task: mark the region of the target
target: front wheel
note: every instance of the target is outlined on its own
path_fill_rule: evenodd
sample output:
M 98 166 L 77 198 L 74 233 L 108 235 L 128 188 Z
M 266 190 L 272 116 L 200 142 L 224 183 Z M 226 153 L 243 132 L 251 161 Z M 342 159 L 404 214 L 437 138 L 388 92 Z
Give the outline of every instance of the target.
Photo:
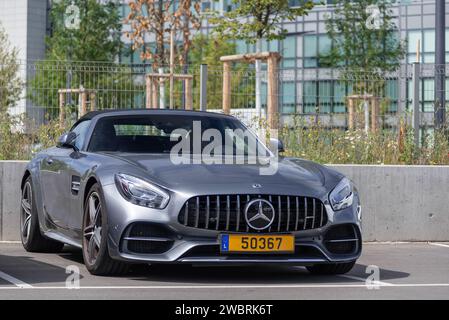
M 128 269 L 128 264 L 112 259 L 109 255 L 107 241 L 107 236 L 108 232 L 107 215 L 103 201 L 101 190 L 98 184 L 94 184 L 90 190 L 85 202 L 83 222 L 83 236 L 82 249 L 84 261 L 87 269 L 91 274 L 105 276 L 125 274 Z
M 22 192 L 20 214 L 20 232 L 22 245 L 27 252 L 47 252 L 56 253 L 61 251 L 64 245 L 64 244 L 44 237 L 40 230 L 39 221 L 35 201 L 31 177 L 28 177 L 24 184 Z
M 310 273 L 320 275 L 333 275 L 344 274 L 350 271 L 354 266 L 356 262 L 357 261 L 353 261 L 348 263 L 330 264 L 319 264 L 311 266 L 307 266 L 306 268 Z

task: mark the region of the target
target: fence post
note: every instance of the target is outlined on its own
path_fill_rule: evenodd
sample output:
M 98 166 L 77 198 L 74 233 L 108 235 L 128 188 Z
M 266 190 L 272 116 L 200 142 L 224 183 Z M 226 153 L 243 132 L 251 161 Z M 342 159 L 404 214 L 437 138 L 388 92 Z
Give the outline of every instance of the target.
M 354 122 L 355 124 L 354 113 L 354 101 L 352 97 L 348 97 L 347 99 L 348 103 L 348 130 L 353 130 L 355 127 Z
M 226 114 L 230 114 L 231 104 L 231 62 L 227 61 L 226 60 L 223 64 L 223 112 Z
M 59 91 L 59 122 L 61 127 L 64 127 L 65 121 L 65 95 L 63 92 Z
M 374 134 L 378 129 L 379 125 L 378 126 L 379 121 L 378 116 L 379 118 L 379 98 L 377 97 L 372 97 L 371 100 L 371 130 Z
M 161 77 L 160 79 L 159 77 L 159 108 L 161 109 L 165 109 L 165 79 Z M 158 69 L 160 75 L 164 73 L 164 69 L 162 67 Z
M 169 107 L 170 109 L 174 109 L 174 76 L 173 78 L 174 72 L 174 66 L 175 52 L 174 54 L 175 47 L 174 49 L 175 43 L 174 44 L 175 31 L 173 27 L 172 27 L 170 31 L 170 67 L 169 65 L 170 71 L 169 86 L 170 86 Z
M 158 109 L 158 101 L 157 84 L 157 80 L 154 78 L 152 78 L 151 84 L 151 88 L 152 96 L 151 94 L 152 104 L 151 102 L 152 108 Z
M 147 75 L 145 80 L 146 84 L 146 100 L 145 107 L 148 108 L 152 108 L 152 95 L 151 78 Z
M 193 110 L 193 104 L 192 85 L 192 79 L 187 78 L 184 80 L 185 86 L 185 103 L 186 110 Z
M 96 109 L 96 92 L 94 91 L 93 90 L 90 94 L 90 111 L 95 111 Z
M 87 111 L 87 93 L 85 89 L 83 88 L 84 89 L 80 90 L 80 103 L 81 109 L 78 116 L 79 118 L 85 115 Z
M 412 81 L 413 85 L 413 120 L 412 124 L 414 131 L 414 141 L 415 147 L 419 147 L 419 140 L 420 118 L 420 105 L 419 101 L 420 83 L 420 64 L 416 61 L 413 65 Z
M 206 111 L 207 109 L 207 85 L 208 69 L 208 65 L 206 64 L 201 64 L 200 69 L 200 110 L 202 111 Z
M 275 118 L 279 116 L 278 113 L 278 103 L 279 99 L 278 92 L 278 56 L 271 55 L 268 59 L 268 80 L 267 89 L 268 93 L 267 102 L 267 121 L 270 129 L 278 129 L 278 122 L 280 120 Z

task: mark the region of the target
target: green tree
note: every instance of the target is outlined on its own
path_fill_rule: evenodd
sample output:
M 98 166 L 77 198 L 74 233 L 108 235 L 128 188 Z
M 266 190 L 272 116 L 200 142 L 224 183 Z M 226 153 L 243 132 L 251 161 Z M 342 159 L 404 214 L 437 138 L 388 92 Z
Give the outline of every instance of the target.
M 222 16 L 215 15 L 211 20 L 211 23 L 215 24 L 214 28 L 214 32 L 220 36 L 226 38 L 244 40 L 248 43 L 256 43 L 259 39 L 274 40 L 283 40 L 286 36 L 288 31 L 281 27 L 283 21 L 293 21 L 299 16 L 307 15 L 314 5 L 312 1 L 301 1 L 300 5 L 292 7 L 289 0 L 248 0 L 244 1 L 238 0 L 231 0 L 236 9 L 226 13 Z
M 35 64 L 36 73 L 30 83 L 31 90 L 30 97 L 36 107 L 45 109 L 46 116 L 50 119 L 57 117 L 59 109 L 58 90 L 66 88 L 77 89 L 81 88 L 97 90 L 96 108 L 112 108 L 127 107 L 132 105 L 133 93 L 131 89 L 133 85 L 132 71 L 123 66 L 119 66 L 114 63 L 122 46 L 120 39 L 121 33 L 121 21 L 118 2 L 113 1 L 101 2 L 94 0 L 61 0 L 52 4 L 50 15 L 52 26 L 52 34 L 46 38 L 47 50 L 45 60 Z M 76 118 L 77 96 L 75 95 L 66 101 L 67 107 L 73 118 Z
M 386 111 L 391 101 L 385 96 L 386 84 L 386 72 L 394 71 L 399 67 L 401 60 L 405 54 L 405 43 L 401 41 L 397 27 L 394 23 L 390 0 L 364 0 L 354 1 L 342 0 L 337 2 L 333 16 L 326 18 L 326 29 L 331 42 L 329 53 L 320 57 L 320 62 L 327 66 L 340 69 L 340 78 L 342 85 L 346 85 L 353 95 L 372 95 L 380 99 L 381 113 Z
M 121 21 L 118 2 L 112 1 L 101 2 L 96 0 L 61 0 L 57 2 L 53 2 L 50 13 L 50 18 L 52 26 L 52 35 L 46 38 L 47 48 L 47 59 L 60 60 L 83 61 L 113 61 L 120 51 L 122 44 L 120 40 L 121 32 Z
M 0 23 L 0 114 L 4 115 L 10 107 L 12 107 L 19 99 L 23 87 L 23 83 L 20 77 L 19 72 L 20 65 L 17 59 L 18 49 L 11 46 L 7 35 Z
M 133 42 L 132 51 L 140 51 L 141 60 L 149 60 L 154 66 L 155 70 L 169 63 L 169 50 L 166 44 L 171 30 L 174 30 L 175 34 L 182 33 L 182 40 L 175 45 L 175 50 L 182 52 L 177 57 L 180 64 L 183 65 L 187 63 L 187 59 L 191 44 L 191 33 L 192 29 L 197 30 L 201 27 L 200 6 L 200 0 L 135 0 L 129 2 L 130 13 L 125 20 L 131 27 L 131 31 L 124 34 Z M 144 40 L 149 36 L 154 36 L 155 40 L 153 44 Z
M 291 1 L 287 0 L 248 0 L 244 1 L 238 0 L 231 0 L 235 9 L 221 16 L 217 13 L 210 19 L 212 24 L 215 24 L 214 29 L 214 34 L 225 39 L 234 39 L 243 40 L 247 43 L 256 44 L 256 52 L 260 52 L 262 48 L 262 38 L 268 41 L 285 39 L 287 35 L 287 30 L 282 28 L 282 21 L 293 21 L 299 16 L 307 15 L 314 5 L 312 1 L 302 1 L 296 6 L 291 6 Z M 255 103 L 256 111 L 260 112 L 261 108 L 261 60 L 255 60 Z
M 0 160 L 16 158 L 16 155 L 20 153 L 23 145 L 20 140 L 24 135 L 18 130 L 22 125 L 22 119 L 21 115 L 12 115 L 8 112 L 10 107 L 14 107 L 20 98 L 23 88 L 23 82 L 19 73 L 20 69 L 20 65 L 17 57 L 18 53 L 18 49 L 12 46 L 4 29 L 0 23 Z
M 337 2 L 333 16 L 328 17 L 326 21 L 326 27 L 328 35 L 332 43 L 332 47 L 328 55 L 321 57 L 322 61 L 329 66 L 345 69 L 342 74 L 343 77 L 349 76 L 348 71 L 352 74 L 360 72 L 367 73 L 376 73 L 394 70 L 398 68 L 405 53 L 405 44 L 400 40 L 397 27 L 393 21 L 393 13 L 391 9 L 391 0 L 364 0 L 354 1 L 342 0 Z

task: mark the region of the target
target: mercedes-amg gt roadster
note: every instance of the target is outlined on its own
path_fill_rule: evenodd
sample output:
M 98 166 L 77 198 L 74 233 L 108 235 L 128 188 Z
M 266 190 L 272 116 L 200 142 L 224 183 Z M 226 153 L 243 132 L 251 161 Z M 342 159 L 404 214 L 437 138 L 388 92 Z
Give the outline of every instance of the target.
M 26 167 L 21 184 L 22 195 L 20 232 L 24 249 L 34 252 L 59 252 L 65 244 L 81 248 L 85 264 L 89 272 L 96 275 L 122 275 L 132 263 L 180 263 L 202 265 L 286 264 L 304 266 L 312 273 L 327 274 L 340 274 L 350 271 L 361 253 L 361 207 L 358 193 L 352 182 L 341 174 L 327 167 L 303 159 L 276 156 L 284 151 L 282 142 L 274 139 L 265 144 L 242 123 L 232 116 L 208 112 L 146 109 L 142 110 L 122 110 L 90 112 L 78 120 L 69 131 L 60 138 L 56 146 L 38 153 Z M 275 169 L 262 171 L 271 165 Z

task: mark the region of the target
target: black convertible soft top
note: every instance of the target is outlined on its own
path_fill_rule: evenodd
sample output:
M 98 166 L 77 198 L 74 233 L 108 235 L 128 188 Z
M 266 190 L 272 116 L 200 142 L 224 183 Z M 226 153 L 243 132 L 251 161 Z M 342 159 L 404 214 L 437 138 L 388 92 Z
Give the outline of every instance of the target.
M 122 115 L 145 114 L 176 114 L 193 115 L 197 115 L 195 116 L 201 115 L 209 117 L 211 116 L 222 117 L 231 117 L 222 113 L 214 112 L 201 111 L 191 110 L 167 109 L 107 109 L 105 110 L 92 111 L 87 113 L 77 121 L 73 126 L 74 127 L 79 123 L 86 120 L 90 120 L 97 116 L 106 115 L 115 115 L 113 114 Z

